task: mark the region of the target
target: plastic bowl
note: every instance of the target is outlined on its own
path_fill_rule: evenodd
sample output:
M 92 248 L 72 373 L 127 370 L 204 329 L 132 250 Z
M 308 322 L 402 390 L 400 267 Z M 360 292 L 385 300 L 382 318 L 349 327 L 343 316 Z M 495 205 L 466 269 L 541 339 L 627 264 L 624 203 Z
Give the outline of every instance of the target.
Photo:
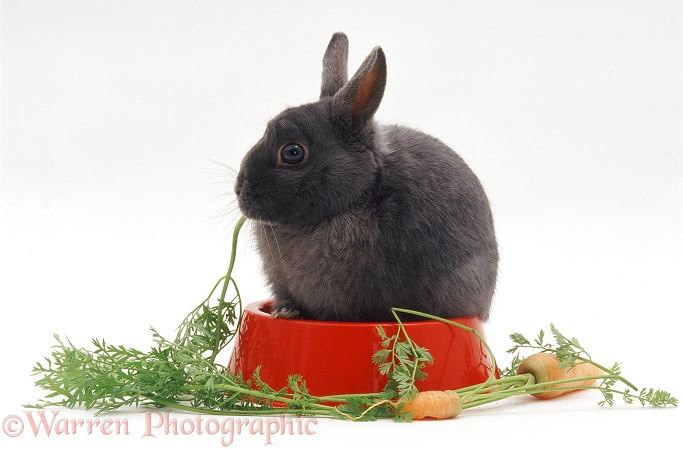
M 285 386 L 289 375 L 300 374 L 306 382 L 309 391 L 312 395 L 321 396 L 343 394 L 381 392 L 386 385 L 387 377 L 379 374 L 377 367 L 372 361 L 373 354 L 380 349 L 381 338 L 377 335 L 376 326 L 382 326 L 388 335 L 395 335 L 399 326 L 395 323 L 336 322 L 294 319 L 275 319 L 270 314 L 272 299 L 249 304 L 245 308 L 228 368 L 234 373 L 242 373 L 246 380 L 260 365 L 260 378 L 276 390 Z M 414 343 L 429 350 L 434 359 L 434 364 L 428 364 L 425 369 L 427 376 L 425 380 L 416 382 L 416 387 L 421 391 L 456 389 L 483 382 L 489 377 L 491 370 L 491 359 L 485 347 L 473 333 L 438 321 L 429 320 L 403 323 Z M 474 328 L 484 337 L 482 321 L 477 318 L 459 318 L 450 320 Z

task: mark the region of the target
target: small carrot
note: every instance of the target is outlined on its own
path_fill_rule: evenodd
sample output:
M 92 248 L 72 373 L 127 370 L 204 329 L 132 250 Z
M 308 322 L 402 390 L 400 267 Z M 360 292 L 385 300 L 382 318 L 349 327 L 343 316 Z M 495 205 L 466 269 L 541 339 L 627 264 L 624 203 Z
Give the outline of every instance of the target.
M 412 413 L 414 419 L 434 418 L 439 419 L 455 418 L 462 411 L 462 405 L 458 393 L 452 390 L 446 390 L 444 391 L 426 391 L 420 392 L 411 400 L 404 405 L 401 411 Z
M 535 378 L 536 384 L 584 377 L 600 376 L 604 373 L 601 369 L 590 363 L 584 362 L 580 362 L 572 368 L 559 368 L 560 361 L 554 354 L 546 353 L 536 353 L 526 358 L 519 366 L 517 370 L 518 374 L 532 374 Z M 587 380 L 568 382 L 548 386 L 548 388 L 564 388 L 577 387 L 575 389 L 593 384 L 596 379 L 587 379 Z M 571 389 L 557 390 L 531 394 L 535 397 L 542 399 L 548 399 L 556 397 L 570 391 L 574 391 Z

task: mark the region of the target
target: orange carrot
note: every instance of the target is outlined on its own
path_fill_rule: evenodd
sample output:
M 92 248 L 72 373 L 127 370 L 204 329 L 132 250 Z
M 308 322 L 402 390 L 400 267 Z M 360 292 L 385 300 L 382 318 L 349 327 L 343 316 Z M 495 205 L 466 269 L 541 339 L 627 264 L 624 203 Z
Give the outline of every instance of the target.
M 532 374 L 535 378 L 537 384 L 568 379 L 594 376 L 598 376 L 604 374 L 602 370 L 594 365 L 584 362 L 580 362 L 571 369 L 563 368 L 559 368 L 560 361 L 554 354 L 546 353 L 536 353 L 526 358 L 519 366 L 517 370 L 518 374 Z M 587 380 L 568 382 L 548 386 L 548 388 L 558 388 L 577 387 L 588 386 L 594 383 L 594 379 Z M 539 399 L 548 399 L 553 398 L 573 390 L 569 389 L 566 390 L 556 390 L 531 394 Z
M 401 411 L 413 413 L 413 419 L 431 418 L 442 419 L 454 418 L 461 412 L 462 408 L 461 400 L 456 391 L 449 390 L 443 391 L 427 391 L 419 392 L 415 398 L 405 404 Z

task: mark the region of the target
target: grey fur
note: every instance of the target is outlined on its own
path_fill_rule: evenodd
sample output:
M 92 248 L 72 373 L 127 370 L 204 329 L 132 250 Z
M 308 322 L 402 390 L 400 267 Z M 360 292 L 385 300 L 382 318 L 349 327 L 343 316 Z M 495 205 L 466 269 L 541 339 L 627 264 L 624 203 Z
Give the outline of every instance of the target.
M 347 38 L 341 32 L 334 35 L 326 53 L 320 101 L 285 110 L 268 123 L 264 136 L 244 157 L 235 187 L 241 211 L 259 225 L 256 236 L 264 270 L 275 296 L 275 316 L 344 321 L 392 321 L 391 307 L 409 308 L 445 317 L 476 316 L 488 319 L 497 275 L 498 254 L 489 202 L 478 179 L 461 158 L 438 139 L 406 127 L 378 125 L 372 118 L 380 103 L 386 82 L 386 62 L 381 48 L 375 48 L 349 82 L 335 88 L 346 75 Z M 293 166 L 281 163 L 278 154 L 283 145 L 294 141 L 309 149 L 305 162 Z

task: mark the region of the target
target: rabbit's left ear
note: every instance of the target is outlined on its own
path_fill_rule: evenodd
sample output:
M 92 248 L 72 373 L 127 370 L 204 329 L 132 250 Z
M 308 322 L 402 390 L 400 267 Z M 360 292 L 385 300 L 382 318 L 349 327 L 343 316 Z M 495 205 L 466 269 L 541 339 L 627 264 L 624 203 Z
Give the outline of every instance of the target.
M 334 95 L 333 106 L 335 117 L 343 127 L 358 131 L 363 129 L 372 118 L 379 106 L 382 99 L 386 83 L 387 72 L 385 55 L 380 47 L 375 47 L 365 60 L 351 80 Z
M 348 38 L 344 33 L 338 32 L 333 35 L 328 46 L 323 59 L 323 64 L 322 81 L 320 99 L 328 97 L 333 97 L 347 82 L 348 76 L 347 71 L 348 49 Z

